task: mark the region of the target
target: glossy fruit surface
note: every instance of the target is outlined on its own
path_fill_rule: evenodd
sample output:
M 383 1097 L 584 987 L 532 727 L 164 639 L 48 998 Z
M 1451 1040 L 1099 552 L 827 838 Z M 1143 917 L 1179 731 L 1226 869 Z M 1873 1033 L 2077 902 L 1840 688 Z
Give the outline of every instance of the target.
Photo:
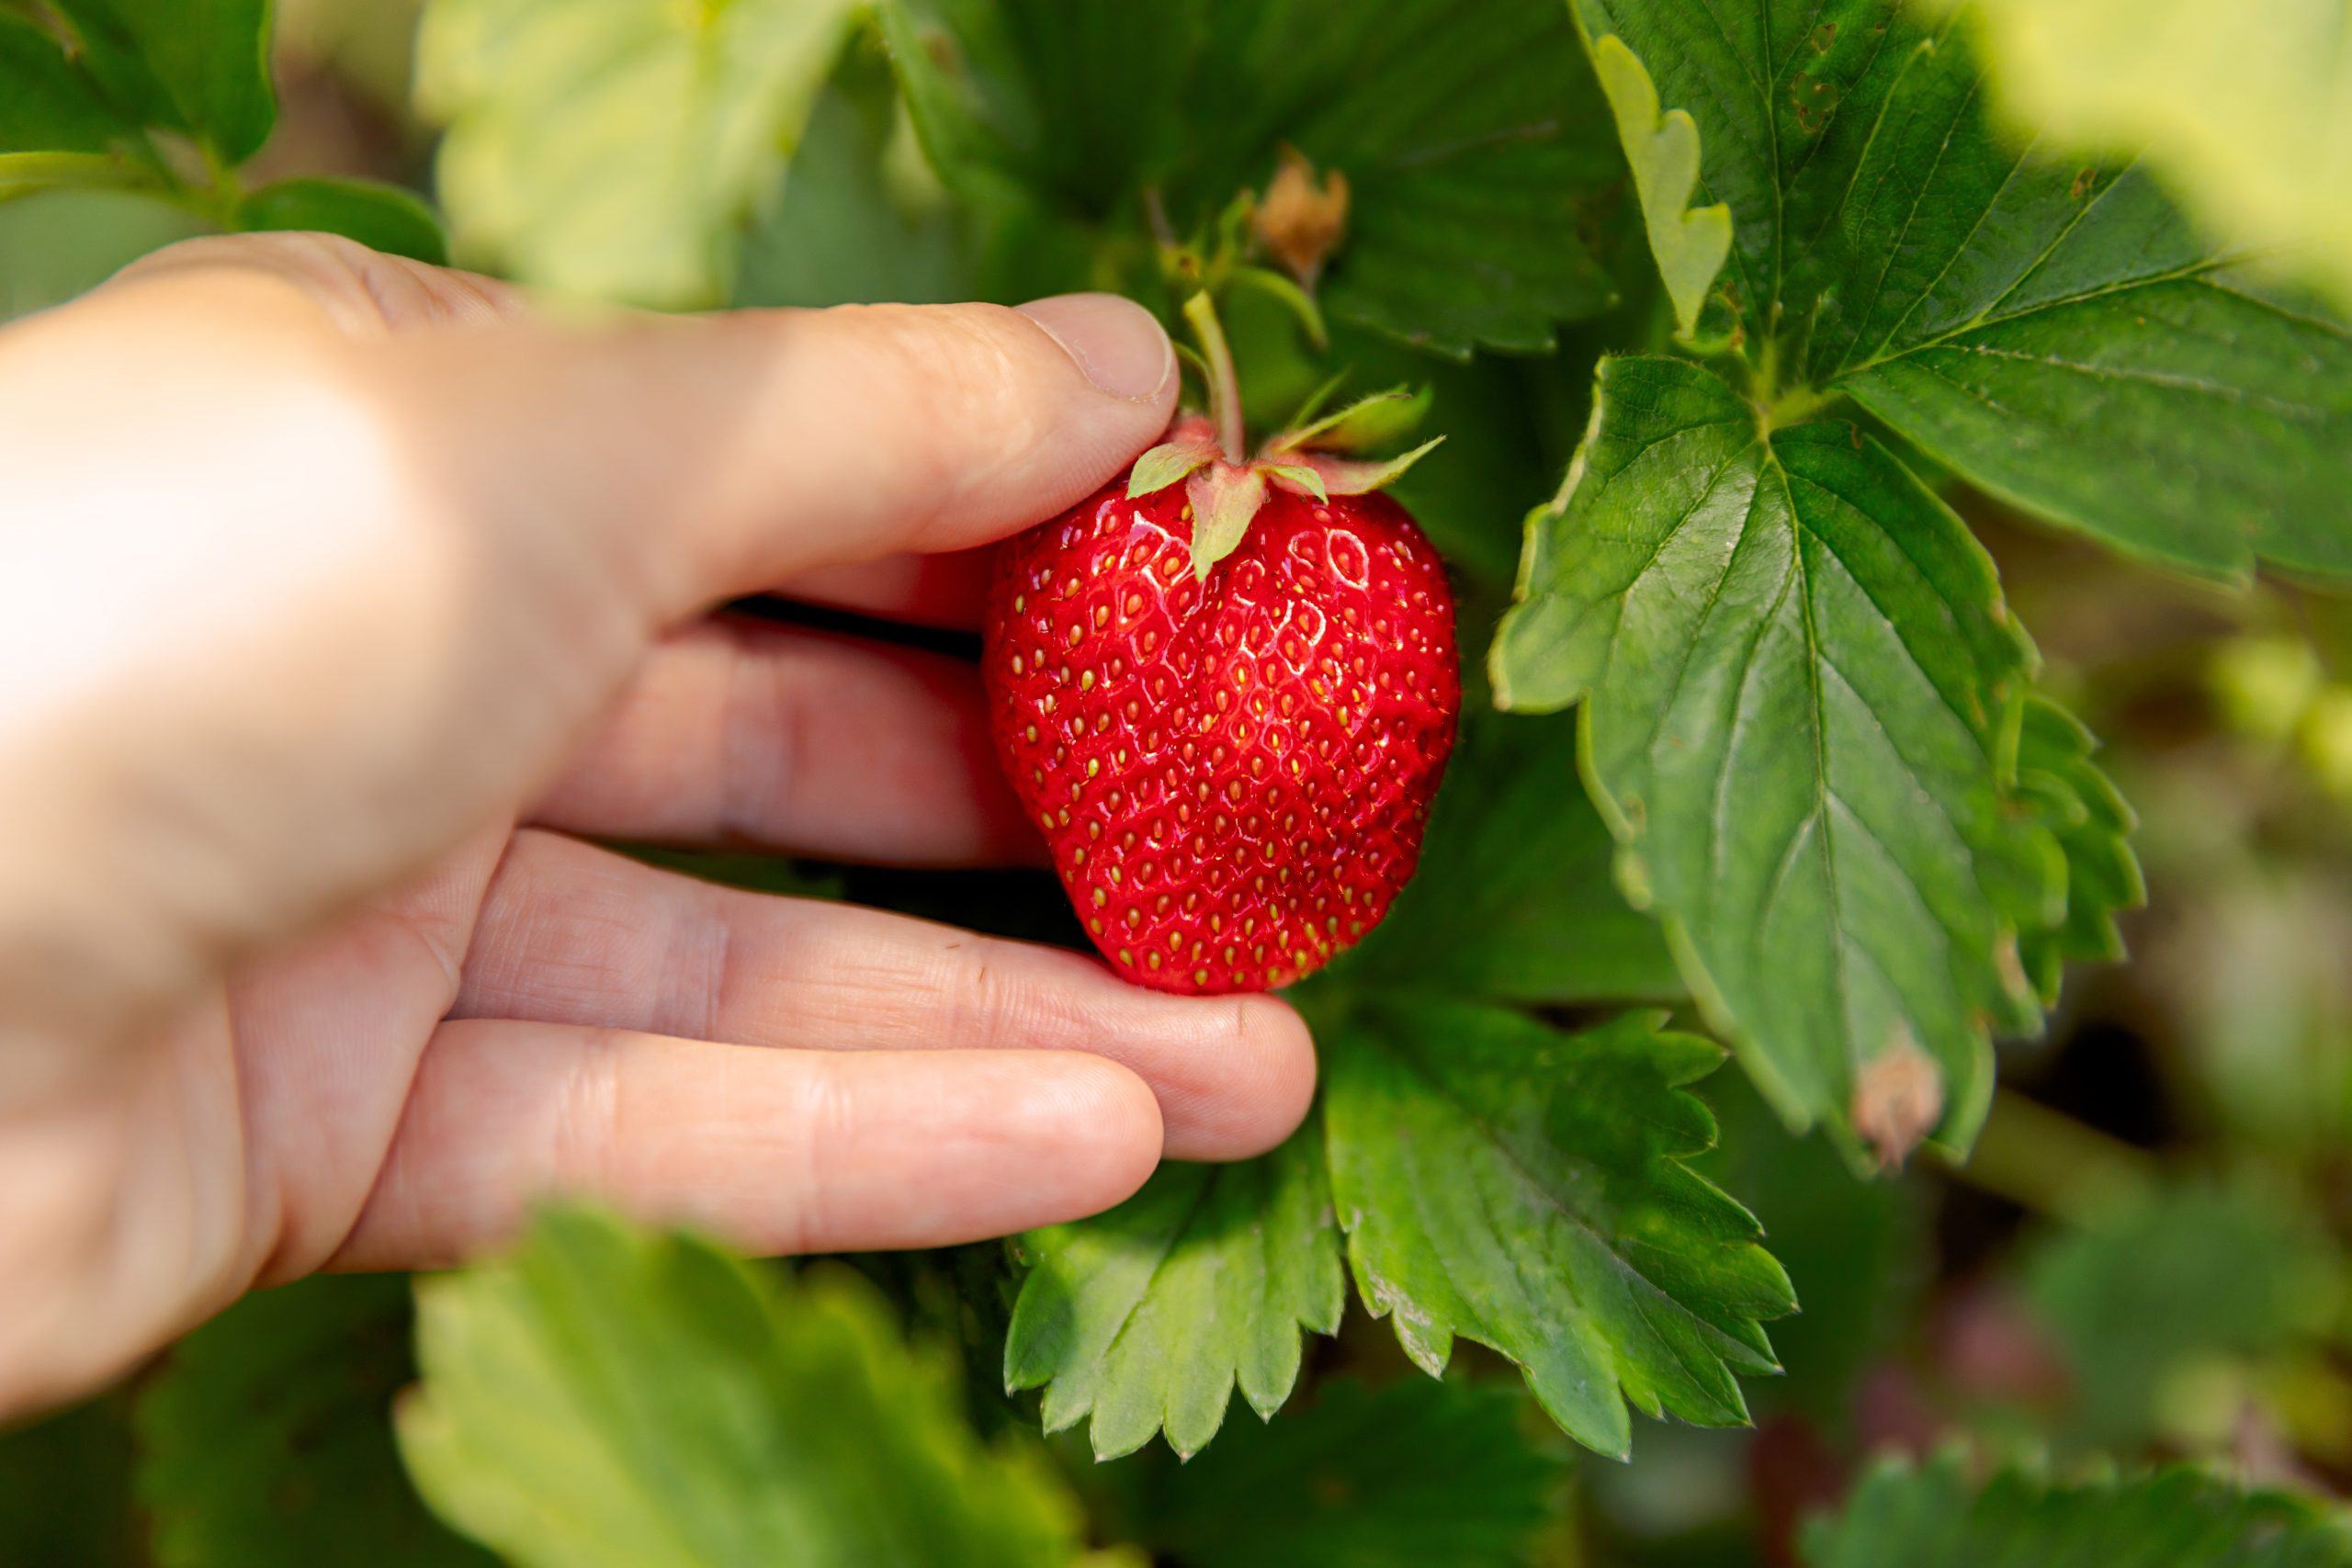
M 1123 976 L 1159 989 L 1200 993 L 1271 989 L 1312 973 L 1377 924 L 1417 864 L 1428 809 L 1453 744 L 1460 694 L 1452 600 L 1438 556 L 1404 510 L 1385 496 L 1269 493 L 1238 545 L 1196 580 L 1192 545 L 1193 510 L 1181 483 L 1133 499 L 1121 482 L 1001 547 L 986 609 L 985 673 L 997 751 L 1095 943 Z

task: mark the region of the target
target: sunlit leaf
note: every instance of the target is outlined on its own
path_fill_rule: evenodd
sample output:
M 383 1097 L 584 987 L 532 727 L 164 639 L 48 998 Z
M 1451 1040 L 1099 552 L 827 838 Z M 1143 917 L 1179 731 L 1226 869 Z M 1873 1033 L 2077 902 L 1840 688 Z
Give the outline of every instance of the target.
M 832 68 L 857 7 L 854 0 L 734 0 L 723 5 L 674 5 L 666 0 L 430 0 L 420 32 L 416 93 L 421 108 L 447 126 L 439 158 L 439 189 L 461 257 L 566 295 L 669 307 L 716 305 L 727 296 L 742 229 L 756 200 L 773 195 L 786 158 Z
M 2282 261 L 2331 288 L 2340 304 L 2352 306 L 2352 51 L 2345 48 L 2346 16 L 2336 0 L 1973 0 L 1971 10 L 1988 65 L 1994 100 L 2009 124 L 2099 161 L 2144 153 L 2166 184 L 2218 231 L 2243 244 L 2286 250 Z
M 695 1240 L 643 1235 L 595 1215 L 546 1215 L 514 1258 L 419 1285 L 421 1387 L 399 1411 L 400 1445 L 420 1489 L 441 1515 L 523 1568 L 869 1568 L 885 1563 L 1065 1568 L 1077 1554 L 1075 1506 L 1038 1454 L 1026 1446 L 983 1448 L 953 1404 L 946 1371 L 910 1352 L 870 1285 L 845 1271 L 813 1272 L 785 1284 Z
M 1593 50 L 1594 65 L 1615 117 L 1640 201 L 1652 250 L 1684 336 L 1697 332 L 1700 311 L 1730 251 L 1732 232 L 1728 209 L 1720 204 L 1694 209 L 1690 205 L 1698 176 L 1699 140 L 1690 114 L 1679 108 L 1661 114 L 1656 87 L 1639 60 L 1616 36 L 1600 37 Z

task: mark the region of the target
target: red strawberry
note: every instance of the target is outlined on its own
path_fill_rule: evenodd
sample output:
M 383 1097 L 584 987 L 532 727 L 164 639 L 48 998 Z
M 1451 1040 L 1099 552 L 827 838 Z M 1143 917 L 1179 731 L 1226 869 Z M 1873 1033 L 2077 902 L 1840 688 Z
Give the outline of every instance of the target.
M 1187 419 L 1124 480 L 1001 547 L 986 608 L 984 667 L 998 754 L 1096 944 L 1125 977 L 1166 991 L 1211 993 L 1273 988 L 1312 973 L 1377 924 L 1417 864 L 1427 811 L 1453 744 L 1460 695 L 1452 602 L 1439 557 L 1402 507 L 1371 490 L 1403 468 L 1322 455 L 1396 433 L 1420 404 L 1387 394 L 1270 443 L 1255 461 L 1227 461 L 1240 444 L 1227 387 L 1211 386 L 1229 439 L 1216 443 L 1206 422 Z M 1203 334 L 1213 365 L 1226 368 L 1212 321 Z

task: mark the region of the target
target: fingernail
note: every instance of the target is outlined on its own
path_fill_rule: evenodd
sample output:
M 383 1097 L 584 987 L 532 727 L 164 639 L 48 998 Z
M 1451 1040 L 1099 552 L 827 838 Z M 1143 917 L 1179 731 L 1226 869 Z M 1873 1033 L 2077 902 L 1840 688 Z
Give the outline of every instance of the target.
M 1093 386 L 1113 397 L 1133 400 L 1150 398 L 1168 385 L 1175 371 L 1175 352 L 1163 328 L 1144 307 L 1115 294 L 1079 293 L 1048 298 L 1020 306 L 1019 310 L 1039 324 L 1071 357 Z

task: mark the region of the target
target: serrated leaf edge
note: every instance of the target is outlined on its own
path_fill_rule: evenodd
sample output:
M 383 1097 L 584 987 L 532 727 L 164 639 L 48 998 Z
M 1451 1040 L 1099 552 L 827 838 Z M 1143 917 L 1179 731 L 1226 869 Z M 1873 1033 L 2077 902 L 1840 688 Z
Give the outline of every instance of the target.
M 1336 1217 L 1345 1243 L 1349 1272 L 1369 1315 L 1388 1320 L 1406 1358 L 1431 1379 L 1442 1379 L 1450 1364 L 1453 1342 L 1464 1338 L 1483 1346 L 1520 1369 L 1533 1398 L 1565 1435 L 1594 1453 L 1629 1463 L 1632 1445 L 1630 1416 L 1623 1443 L 1612 1449 L 1571 1429 L 1534 1383 L 1532 1373 L 1510 1350 L 1483 1335 L 1452 1325 L 1440 1326 L 1414 1303 L 1408 1291 L 1380 1274 L 1363 1259 L 1354 1239 L 1364 1219 L 1361 1211 L 1337 1211 Z M 1659 1083 L 1668 1094 L 1690 1100 L 1705 1111 L 1710 1133 L 1705 1145 L 1666 1156 L 1704 1189 L 1732 1205 L 1753 1227 L 1749 1244 L 1774 1266 L 1791 1314 L 1801 1310 L 1783 1265 L 1764 1246 L 1764 1229 L 1751 1210 L 1736 1197 L 1690 1168 L 1689 1160 L 1714 1146 L 1720 1132 L 1711 1109 L 1689 1089 L 1717 1068 L 1726 1053 L 1717 1043 L 1667 1028 L 1671 1015 L 1663 1010 L 1636 1010 L 1617 1015 L 1596 1028 L 1638 1023 L 1662 1050 L 1678 1042 L 1687 1048 L 1678 1066 L 1669 1053 L 1659 1062 Z M 1732 1393 L 1743 1420 L 1748 1416 L 1736 1374 L 1774 1375 L 1783 1370 L 1775 1355 L 1769 1364 L 1733 1365 Z M 1652 1419 L 1663 1419 L 1661 1408 L 1642 1404 L 1620 1386 L 1616 1405 L 1621 1413 L 1637 1410 Z M 1569 1039 L 1575 1035 L 1532 1019 L 1525 1021 Z M 1327 1150 L 1331 1134 L 1329 1117 L 1321 1123 Z M 1473 1114 L 1450 1096 L 1443 1097 L 1466 1115 Z M 1515 1009 L 1496 1009 L 1522 1017 Z M 1712 1336 L 1723 1332 L 1707 1325 Z
M 1727 1043 L 1769 1105 L 1793 1134 L 1822 1125 L 1859 1176 L 1878 1174 L 1883 1164 L 1853 1134 L 1842 1115 L 1817 1116 L 1733 1012 L 1703 961 L 1684 919 L 1657 906 L 1631 820 L 1600 776 L 1593 754 L 1589 696 L 1599 671 L 1574 690 L 1544 694 L 1537 704 L 1518 705 L 1507 657 L 1512 626 L 1526 624 L 1543 562 L 1541 521 L 1565 513 L 1588 475 L 1590 451 L 1602 424 L 1607 401 L 1602 374 L 1613 359 L 1605 356 L 1595 373 L 1591 413 L 1557 493 L 1529 513 L 1514 599 L 1489 649 L 1489 678 L 1498 709 L 1548 712 L 1577 704 L 1577 770 L 1584 787 L 1620 846 L 1613 868 L 1620 890 L 1630 905 L 1659 920 L 1673 958 L 1708 1029 Z M 1989 1022 L 1977 1026 L 1968 1045 L 1969 1069 L 1965 1084 L 1947 1084 L 1943 1117 L 1925 1143 L 1952 1162 L 1963 1162 L 1989 1111 L 1996 1084 L 1993 1032 Z M 2041 999 L 2019 956 L 2020 932 L 2008 914 L 1996 907 L 1995 961 L 2019 998 Z M 2017 785 L 2016 745 L 2028 690 L 2010 693 L 2001 717 L 1996 784 L 2012 791 Z M 2024 639 L 2029 682 L 2039 656 Z M 1757 439 L 1770 457 L 1772 434 L 1759 429 Z M 2053 839 L 2049 847 L 2064 875 L 2064 853 Z
M 1611 33 L 1589 41 L 1589 54 L 1614 116 L 1634 184 L 1652 252 L 1676 313 L 1680 336 L 1687 342 L 1695 335 L 1703 301 L 1730 254 L 1734 226 L 1727 204 L 1692 208 L 1700 174 L 1700 134 L 1695 119 L 1683 108 L 1662 111 L 1658 92 L 1645 65 L 1620 36 Z

